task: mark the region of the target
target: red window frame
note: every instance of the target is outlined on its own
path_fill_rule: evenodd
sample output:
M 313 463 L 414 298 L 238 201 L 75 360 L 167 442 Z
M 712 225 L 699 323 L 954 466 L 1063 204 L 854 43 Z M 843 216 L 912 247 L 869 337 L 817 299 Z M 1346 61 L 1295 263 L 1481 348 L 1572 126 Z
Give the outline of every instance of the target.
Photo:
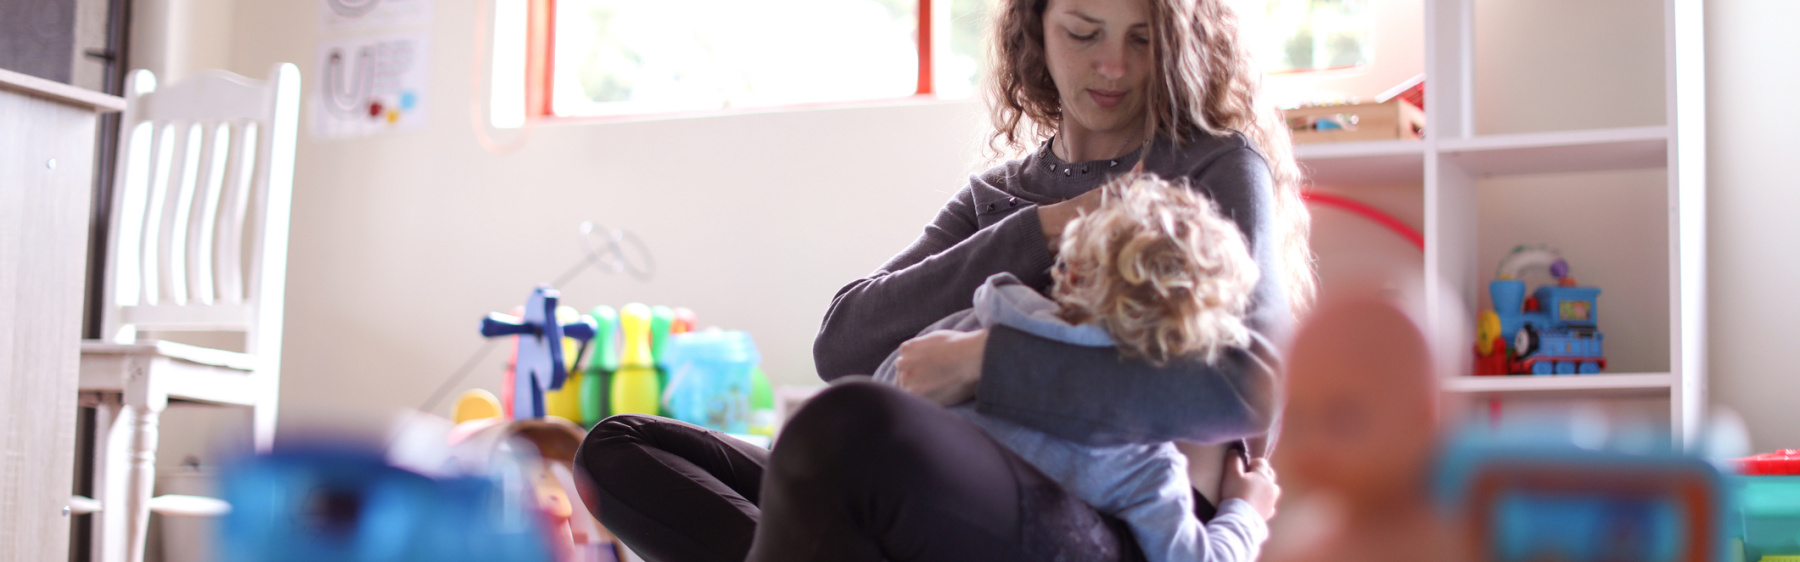
M 529 0 L 527 19 L 526 118 L 571 118 L 555 115 L 552 98 L 555 64 L 555 28 L 557 0 Z M 918 62 L 916 96 L 934 94 L 932 63 L 933 57 L 932 0 L 917 0 L 917 28 Z M 641 118 L 659 114 L 630 114 L 626 115 L 603 116 L 591 118 Z M 777 109 L 785 107 L 811 107 L 823 104 L 797 104 L 775 106 L 755 109 Z M 728 112 L 732 110 L 704 110 L 700 113 Z M 853 102 L 829 102 L 822 105 L 834 105 Z

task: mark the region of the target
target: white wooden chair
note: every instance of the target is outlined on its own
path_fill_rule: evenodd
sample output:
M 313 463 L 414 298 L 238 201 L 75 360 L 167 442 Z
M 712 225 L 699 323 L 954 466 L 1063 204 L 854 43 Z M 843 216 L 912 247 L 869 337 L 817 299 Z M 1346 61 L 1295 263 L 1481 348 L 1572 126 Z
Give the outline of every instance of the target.
M 108 243 L 100 340 L 83 341 L 79 386 L 82 404 L 96 407 L 94 499 L 71 504 L 78 510 L 97 510 L 93 539 L 95 560 L 139 562 L 143 559 L 150 512 L 190 515 L 216 513 L 225 506 L 212 499 L 172 496 L 151 499 L 160 414 L 171 401 L 246 407 L 251 410 L 253 441 L 257 450 L 266 450 L 273 442 L 278 392 L 287 244 L 299 98 L 299 72 L 293 64 L 276 64 L 263 82 L 220 71 L 208 71 L 160 91 L 151 72 L 138 69 L 128 79 Z M 142 332 L 242 332 L 243 352 L 227 351 L 143 338 Z

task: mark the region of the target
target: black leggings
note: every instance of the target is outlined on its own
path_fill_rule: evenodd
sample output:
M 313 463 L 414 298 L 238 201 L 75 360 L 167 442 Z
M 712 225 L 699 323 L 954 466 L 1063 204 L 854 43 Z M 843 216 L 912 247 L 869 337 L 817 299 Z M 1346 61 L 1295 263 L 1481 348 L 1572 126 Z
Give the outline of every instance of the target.
M 967 421 L 937 405 L 889 386 L 864 381 L 835 385 L 816 396 L 789 421 L 773 453 L 703 428 L 664 418 L 636 415 L 612 416 L 592 429 L 577 454 L 578 488 L 600 521 L 648 561 L 661 561 L 1052 560 L 1134 561 L 1144 559 L 1126 524 L 1097 512 Z

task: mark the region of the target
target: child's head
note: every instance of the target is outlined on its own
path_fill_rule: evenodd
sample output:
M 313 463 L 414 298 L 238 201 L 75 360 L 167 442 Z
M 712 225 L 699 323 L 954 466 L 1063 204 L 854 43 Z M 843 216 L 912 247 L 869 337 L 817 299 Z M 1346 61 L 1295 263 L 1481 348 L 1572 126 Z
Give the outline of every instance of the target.
M 1108 331 L 1124 355 L 1162 364 L 1177 356 L 1199 356 L 1211 363 L 1225 347 L 1247 345 L 1249 336 L 1243 319 L 1260 272 L 1234 222 L 1220 214 L 1210 200 L 1184 187 L 1150 176 L 1128 175 L 1103 187 L 1103 201 L 1099 208 L 1069 223 L 1061 239 L 1053 296 L 1060 306 L 1059 316 L 1072 323 L 1096 322 Z

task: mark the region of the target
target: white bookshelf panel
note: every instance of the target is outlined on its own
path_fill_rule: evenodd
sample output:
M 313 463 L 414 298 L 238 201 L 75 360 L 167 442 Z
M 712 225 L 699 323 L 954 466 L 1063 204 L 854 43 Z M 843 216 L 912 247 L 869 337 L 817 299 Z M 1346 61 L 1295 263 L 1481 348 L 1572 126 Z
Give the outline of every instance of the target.
M 1568 396 L 1579 395 L 1660 395 L 1668 393 L 1676 378 L 1672 373 L 1623 373 L 1612 374 L 1549 376 L 1459 376 L 1446 378 L 1443 384 L 1443 391 L 1462 394 L 1504 394 L 1525 393 Z
M 1439 153 L 1473 173 L 1481 176 L 1665 168 L 1667 164 L 1669 128 L 1661 126 L 1613 129 L 1480 136 L 1466 139 L 1447 139 L 1439 144 Z
M 1311 183 L 1318 186 L 1345 187 L 1416 185 L 1423 183 L 1425 150 L 1423 141 L 1409 140 L 1393 140 L 1296 145 L 1296 158 Z

